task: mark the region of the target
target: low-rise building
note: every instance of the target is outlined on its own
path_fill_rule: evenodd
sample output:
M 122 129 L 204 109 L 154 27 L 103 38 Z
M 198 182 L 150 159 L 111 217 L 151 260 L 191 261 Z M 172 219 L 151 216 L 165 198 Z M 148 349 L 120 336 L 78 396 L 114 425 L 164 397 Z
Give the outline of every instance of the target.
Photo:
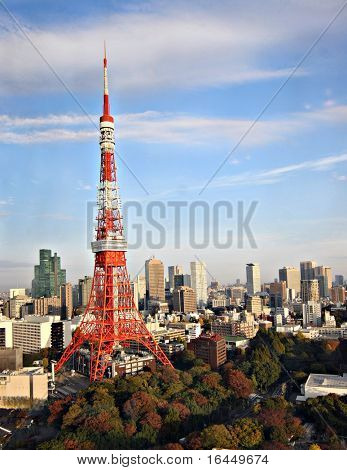
M 215 321 L 217 322 L 212 322 L 211 329 L 214 333 L 221 335 L 222 337 L 231 336 L 243 336 L 249 339 L 253 338 L 256 334 L 256 330 L 253 322 L 239 321 L 221 322 Z
M 42 367 L 28 367 L 15 371 L 5 371 L 0 374 L 0 408 L 29 408 L 37 406 L 42 406 L 48 397 L 48 375 Z
M 115 357 L 108 356 L 108 364 L 105 371 L 105 377 L 117 377 L 115 376 L 123 377 L 129 375 L 135 375 L 146 370 L 156 371 L 156 361 L 154 356 L 147 351 L 137 351 L 136 353 L 130 352 L 127 353 L 123 350 L 117 353 Z M 90 351 L 86 349 L 80 349 L 75 359 L 73 360 L 72 365 L 77 371 L 89 377 L 90 365 Z
M 226 347 L 227 351 L 232 351 L 238 348 L 243 348 L 243 349 L 249 346 L 249 344 L 250 340 L 242 336 L 229 336 L 225 337 Z
M 297 401 L 305 401 L 309 398 L 313 398 L 321 396 L 325 396 L 329 394 L 343 395 L 347 395 L 347 374 L 343 374 L 343 376 L 336 375 L 322 374 L 310 374 L 305 384 L 302 385 L 302 395 L 297 397 Z
M 172 341 L 167 341 L 163 342 L 160 342 L 159 344 L 161 348 L 167 356 L 173 356 L 173 355 L 183 351 L 184 349 L 184 345 L 182 342 Z
M 23 352 L 21 348 L 12 348 L 0 347 L 0 372 L 4 370 L 17 370 L 23 367 Z

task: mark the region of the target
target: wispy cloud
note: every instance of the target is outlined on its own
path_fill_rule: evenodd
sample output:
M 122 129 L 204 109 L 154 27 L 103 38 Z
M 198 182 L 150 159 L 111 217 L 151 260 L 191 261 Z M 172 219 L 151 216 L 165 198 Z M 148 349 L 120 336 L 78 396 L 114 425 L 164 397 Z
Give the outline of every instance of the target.
M 14 203 L 14 198 L 12 197 L 8 197 L 5 199 L 1 199 L 0 202 L 0 206 L 4 206 L 13 205 Z
M 252 122 L 248 119 L 232 118 L 223 118 L 204 116 L 197 116 L 181 113 L 150 111 L 117 115 L 117 134 L 123 140 L 129 140 L 152 143 L 203 144 L 218 141 L 224 141 L 230 144 L 234 142 L 248 129 Z M 10 144 L 29 144 L 65 141 L 79 141 L 95 139 L 98 132 L 91 126 L 88 117 L 82 115 L 72 114 L 52 115 L 32 117 L 14 117 L 7 115 L 0 115 L 0 142 Z M 243 144 L 248 146 L 261 145 L 283 140 L 295 134 L 311 130 L 320 125 L 347 123 L 347 105 L 340 104 L 314 109 L 307 111 L 280 116 L 276 119 L 265 119 L 258 122 Z M 97 116 L 91 116 L 91 119 L 97 122 Z
M 76 189 L 80 191 L 88 191 L 94 188 L 93 187 L 93 186 L 89 184 L 84 183 L 83 181 L 79 180 L 77 185 Z
M 310 0 L 291 1 L 283 11 L 275 0 L 269 0 L 266 5 L 253 2 L 218 2 L 212 7 L 202 2 L 184 3 L 184 8 L 177 2 L 157 2 L 153 7 L 149 1 L 148 10 L 113 13 L 111 8 L 108 17 L 83 18 L 79 21 L 66 19 L 63 24 L 52 24 L 39 28 L 32 24 L 25 28 L 33 42 L 72 90 L 95 89 L 100 82 L 100 58 L 103 40 L 106 36 L 114 72 L 110 83 L 119 91 L 166 88 L 216 86 L 259 80 L 277 79 L 288 75 L 288 70 L 296 64 L 292 62 L 293 55 L 283 53 L 292 50 L 302 53 L 302 48 L 308 46 L 326 24 L 327 19 L 335 14 L 340 2 L 336 0 L 314 3 Z M 21 35 L 10 28 L 0 36 L 0 55 L 3 65 L 0 81 L 1 93 L 32 93 L 61 90 L 60 85 L 34 49 Z M 291 57 L 283 67 L 268 67 L 270 57 L 281 49 L 282 57 Z M 332 35 L 342 31 L 342 26 L 337 24 Z
M 347 162 L 347 154 L 343 154 L 341 155 L 325 157 L 313 160 L 309 160 L 294 164 L 275 168 L 258 172 L 245 172 L 235 175 L 216 178 L 211 185 L 213 187 L 225 187 L 251 185 L 262 185 L 275 184 L 282 180 L 285 176 L 302 171 L 311 170 L 311 171 L 318 170 L 322 171 L 331 169 L 333 167 L 341 163 Z
M 37 217 L 41 218 L 57 220 L 66 221 L 74 220 L 75 218 L 76 217 L 67 214 L 61 213 L 45 213 L 37 215 Z

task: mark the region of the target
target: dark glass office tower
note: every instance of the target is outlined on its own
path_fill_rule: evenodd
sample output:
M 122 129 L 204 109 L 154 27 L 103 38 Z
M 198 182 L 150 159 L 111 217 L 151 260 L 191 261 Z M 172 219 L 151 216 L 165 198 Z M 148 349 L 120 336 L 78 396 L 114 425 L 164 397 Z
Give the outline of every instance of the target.
M 58 257 L 56 252 L 52 257 L 51 250 L 41 249 L 40 252 L 40 263 L 34 267 L 34 278 L 32 282 L 32 296 L 37 298 L 42 297 L 60 296 L 60 286 L 66 282 L 66 270 L 61 268 L 61 262 L 60 257 Z

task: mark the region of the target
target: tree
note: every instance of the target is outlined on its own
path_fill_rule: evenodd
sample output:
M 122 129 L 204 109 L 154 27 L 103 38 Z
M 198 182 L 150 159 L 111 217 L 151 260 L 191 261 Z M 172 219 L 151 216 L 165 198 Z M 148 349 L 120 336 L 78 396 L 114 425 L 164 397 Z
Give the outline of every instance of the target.
M 140 418 L 145 414 L 152 411 L 156 408 L 156 402 L 155 398 L 149 395 L 148 393 L 139 391 L 132 394 L 132 396 L 124 403 L 123 408 L 124 414 L 129 418 L 134 421 L 136 421 Z
M 202 447 L 205 449 L 211 449 L 215 448 L 224 449 L 237 449 L 238 445 L 238 439 L 235 433 L 229 431 L 225 425 L 213 425 L 209 426 L 202 431 L 200 436 L 201 440 Z
M 126 436 L 129 437 L 133 436 L 137 431 L 136 423 L 132 421 L 125 423 L 124 427 L 124 431 Z
M 280 409 L 262 408 L 257 417 L 258 421 L 265 427 L 283 427 L 285 426 L 285 422 L 287 411 L 284 409 Z
M 171 367 L 170 367 L 167 366 L 162 368 L 161 378 L 162 380 L 165 384 L 174 383 L 178 383 L 180 380 L 179 372 L 174 369 Z
M 191 413 L 188 407 L 183 404 L 183 403 L 177 401 L 173 403 L 172 406 L 178 412 L 180 421 L 181 420 L 185 420 Z
M 147 425 L 157 430 L 161 428 L 162 424 L 162 420 L 160 415 L 154 411 L 149 411 L 151 412 L 146 413 L 144 417 L 140 421 L 142 426 Z
M 221 375 L 215 372 L 211 372 L 202 376 L 201 381 L 201 382 L 209 388 L 213 389 L 217 389 L 221 381 Z
M 257 423 L 254 419 L 248 418 L 241 418 L 236 421 L 229 429 L 238 437 L 239 441 L 239 445 L 247 449 L 254 449 L 258 447 L 261 443 L 263 439 L 263 435 L 262 426 Z
M 187 449 L 192 450 L 201 450 L 202 448 L 202 440 L 200 435 L 198 432 L 194 432 L 190 434 L 189 434 L 186 440 L 185 446 L 186 444 Z
M 58 424 L 60 423 L 63 417 L 65 411 L 66 412 L 72 400 L 72 396 L 69 396 L 63 399 L 54 401 L 49 407 L 49 410 L 50 414 L 47 420 L 49 425 L 50 424 Z
M 62 427 L 63 429 L 69 427 L 77 426 L 80 424 L 81 420 L 82 419 L 80 419 L 84 412 L 83 409 L 83 405 L 80 401 L 80 403 L 73 403 L 65 414 L 63 418 Z
M 168 443 L 162 448 L 165 450 L 184 450 L 183 446 L 178 443 Z
M 252 393 L 254 388 L 251 380 L 247 378 L 245 374 L 241 371 L 236 369 L 228 369 L 225 374 L 225 382 L 227 386 L 236 397 L 237 398 L 246 398 Z

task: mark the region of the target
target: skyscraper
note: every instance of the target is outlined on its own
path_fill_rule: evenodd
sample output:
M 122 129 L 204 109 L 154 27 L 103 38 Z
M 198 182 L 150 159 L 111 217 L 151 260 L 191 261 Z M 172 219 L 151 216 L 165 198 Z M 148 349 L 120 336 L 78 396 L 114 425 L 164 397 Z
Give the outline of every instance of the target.
M 335 275 L 335 279 L 334 284 L 336 286 L 343 286 L 344 282 L 344 276 L 342 275 Z
M 332 286 L 332 272 L 330 267 L 322 266 L 317 266 L 314 270 L 315 277 L 319 282 L 319 287 L 320 297 L 329 297 L 330 293 L 330 290 Z
M 72 318 L 73 308 L 73 294 L 72 285 L 69 283 L 65 283 L 60 286 L 61 309 L 62 320 L 63 319 L 70 319 Z
M 303 303 L 311 302 L 319 302 L 320 298 L 319 291 L 319 284 L 317 279 L 314 279 L 310 280 L 301 280 L 301 296 Z
M 169 266 L 168 268 L 169 282 L 169 286 L 171 291 L 175 288 L 174 283 L 174 276 L 177 275 L 183 274 L 183 270 L 181 266 L 177 266 Z
M 146 286 L 146 302 L 153 300 L 165 302 L 165 294 L 164 271 L 164 267 L 163 262 L 153 257 L 151 259 L 147 260 L 145 264 Z
M 146 277 L 143 275 L 138 275 L 136 279 L 137 284 L 138 288 L 138 300 L 143 302 L 145 297 L 146 291 Z
M 252 296 L 253 295 L 260 292 L 261 290 L 260 271 L 260 267 L 258 263 L 250 263 L 246 265 L 246 278 L 247 294 Z
M 300 273 L 298 269 L 293 267 L 284 267 L 280 269 L 279 270 L 279 279 L 280 281 L 284 281 L 286 282 L 286 286 L 288 289 L 292 289 L 296 291 L 294 292 L 299 295 L 300 291 Z
M 78 285 L 79 287 L 79 305 L 84 307 L 87 306 L 89 299 L 92 287 L 92 284 L 93 278 L 89 276 L 85 276 L 83 279 L 79 279 Z
M 315 270 L 314 272 L 316 265 L 317 265 L 315 261 L 303 261 L 301 262 L 300 263 L 300 268 L 301 280 L 311 280 L 315 278 Z
M 51 250 L 45 249 L 41 249 L 39 253 L 40 259 L 40 263 L 34 267 L 34 278 L 32 282 L 32 297 L 45 297 L 60 296 L 60 286 L 66 282 L 66 270 L 61 268 L 61 260 L 56 253 L 52 256 Z
M 196 308 L 196 298 L 195 294 L 194 289 L 186 286 L 182 286 L 173 290 L 173 307 L 174 311 L 179 312 L 186 313 L 191 312 L 195 312 Z
M 199 307 L 204 307 L 207 302 L 207 283 L 206 266 L 205 262 L 201 261 L 190 262 L 191 274 L 191 286 L 194 290 L 196 295 L 196 302 Z

